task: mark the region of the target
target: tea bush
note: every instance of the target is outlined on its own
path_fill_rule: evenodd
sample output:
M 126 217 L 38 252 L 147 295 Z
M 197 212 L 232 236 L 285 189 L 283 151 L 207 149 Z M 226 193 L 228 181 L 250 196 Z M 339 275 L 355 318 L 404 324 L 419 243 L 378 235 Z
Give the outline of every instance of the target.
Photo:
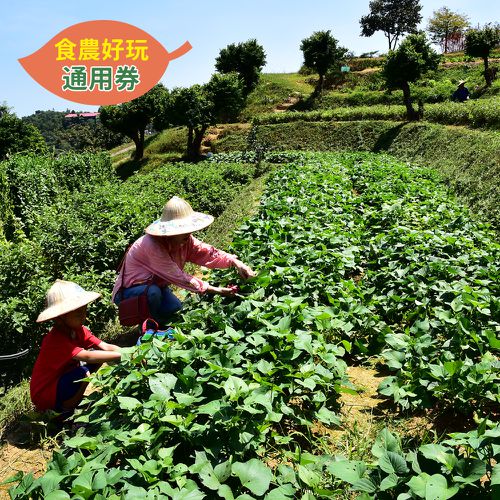
M 341 107 L 320 111 L 273 113 L 263 114 L 255 117 L 253 123 L 257 125 L 285 123 L 304 121 L 308 122 L 327 121 L 391 120 L 396 121 L 406 121 L 406 108 L 401 105 L 373 105 L 371 106 Z M 483 128 L 500 129 L 500 100 L 493 98 L 492 99 L 472 100 L 462 103 L 449 102 L 426 105 L 424 109 L 424 120 L 432 122 L 453 125 L 463 125 L 475 128 Z

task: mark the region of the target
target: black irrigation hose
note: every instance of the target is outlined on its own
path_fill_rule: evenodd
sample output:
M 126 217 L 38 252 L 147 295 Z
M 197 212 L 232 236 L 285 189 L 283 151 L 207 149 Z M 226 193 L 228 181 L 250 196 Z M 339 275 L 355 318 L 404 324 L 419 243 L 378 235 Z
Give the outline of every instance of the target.
M 29 349 L 30 348 L 26 349 L 17 353 L 6 355 L 0 355 L 0 361 L 11 360 L 20 358 L 24 356 L 29 353 Z

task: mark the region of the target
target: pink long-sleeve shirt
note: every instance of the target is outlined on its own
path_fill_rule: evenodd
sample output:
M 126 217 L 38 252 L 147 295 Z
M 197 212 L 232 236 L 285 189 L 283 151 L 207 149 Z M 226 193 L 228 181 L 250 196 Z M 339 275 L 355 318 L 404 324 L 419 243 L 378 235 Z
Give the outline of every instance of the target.
M 126 256 L 126 260 L 115 283 L 112 296 L 113 300 L 121 287 L 127 288 L 140 283 L 154 283 L 162 287 L 171 284 L 198 293 L 204 293 L 209 284 L 183 271 L 186 262 L 191 262 L 209 268 L 227 268 L 232 266 L 237 257 L 215 248 L 191 236 L 186 243 L 180 246 L 171 246 L 155 239 L 152 235 L 145 234 L 133 243 Z M 121 277 L 125 267 L 125 275 Z

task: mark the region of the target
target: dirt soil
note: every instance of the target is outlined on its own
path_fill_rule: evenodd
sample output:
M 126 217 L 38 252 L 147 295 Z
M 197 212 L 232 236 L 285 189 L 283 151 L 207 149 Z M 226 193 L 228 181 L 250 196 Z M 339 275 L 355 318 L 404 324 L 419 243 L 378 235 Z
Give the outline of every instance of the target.
M 374 439 L 380 430 L 385 426 L 401 435 L 419 440 L 424 434 L 430 431 L 437 425 L 429 415 L 410 416 L 398 415 L 392 402 L 386 398 L 378 394 L 377 389 L 384 376 L 375 369 L 363 366 L 349 366 L 347 372 L 350 380 L 358 393 L 354 394 L 343 393 L 340 398 L 341 408 L 341 428 L 329 428 L 320 423 L 316 423 L 312 430 L 314 434 L 326 437 L 329 443 L 329 447 L 333 453 L 345 454 L 363 446 L 363 442 L 368 442 Z
M 20 471 L 27 473 L 33 473 L 34 477 L 39 477 L 45 472 L 47 464 L 52 455 L 52 451 L 38 448 L 32 449 L 14 441 L 11 443 L 7 441 L 2 446 L 0 450 L 0 483 Z M 8 484 L 4 485 L 0 485 L 0 500 L 9 499 L 8 490 L 13 484 Z
M 287 112 L 289 108 L 294 105 L 299 101 L 299 97 L 295 96 L 289 96 L 284 102 L 277 105 L 275 109 L 273 111 L 277 113 Z

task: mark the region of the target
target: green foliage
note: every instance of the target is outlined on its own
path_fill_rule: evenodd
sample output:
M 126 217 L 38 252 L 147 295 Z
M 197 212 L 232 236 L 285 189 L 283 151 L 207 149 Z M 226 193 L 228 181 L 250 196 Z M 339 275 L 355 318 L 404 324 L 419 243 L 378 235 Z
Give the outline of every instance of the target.
M 235 73 L 222 75 L 215 74 L 205 86 L 197 85 L 187 88 L 176 88 L 169 95 L 165 95 L 161 104 L 159 113 L 154 122 L 156 129 L 162 129 L 171 126 L 184 126 L 188 127 L 187 156 L 193 159 L 199 158 L 201 142 L 208 127 L 219 122 L 231 121 L 237 117 L 244 104 L 244 100 L 241 85 Z
M 488 59 L 492 50 L 500 45 L 500 24 L 493 25 L 489 24 L 480 29 L 474 29 L 470 30 L 466 33 L 465 46 L 465 54 L 474 57 L 481 57 L 484 62 L 484 75 L 487 87 L 492 85 L 496 72 L 489 68 L 489 63 Z
M 88 184 L 100 183 L 114 177 L 109 156 L 105 154 L 94 155 L 89 153 L 81 154 L 67 153 L 57 157 L 34 155 L 16 155 L 1 164 L 6 176 L 9 189 L 9 206 L 16 219 L 16 224 L 12 227 L 12 221 L 7 221 L 10 236 L 16 227 L 22 229 L 28 234 L 39 215 L 42 207 L 51 204 L 53 200 L 63 193 L 77 190 Z
M 70 109 L 64 112 L 52 111 L 42 111 L 38 110 L 34 114 L 21 118 L 25 123 L 29 123 L 37 127 L 45 140 L 47 146 L 57 152 L 66 151 L 70 150 L 74 152 L 79 151 L 96 151 L 104 149 L 110 149 L 124 142 L 124 134 L 115 133 L 103 126 L 101 122 L 94 119 L 77 118 L 65 119 L 65 115 L 71 113 Z
M 236 72 L 239 76 L 243 83 L 245 95 L 248 95 L 256 86 L 259 80 L 261 71 L 266 63 L 266 55 L 263 47 L 257 43 L 257 39 L 252 39 L 236 44 L 231 44 L 221 50 L 216 60 L 215 65 L 216 70 L 221 73 L 229 73 Z
M 405 83 L 414 82 L 428 71 L 437 69 L 440 57 L 431 47 L 427 41 L 424 34 L 415 34 L 407 37 L 401 44 L 397 50 L 390 52 L 386 59 L 383 69 L 383 73 L 389 88 L 401 88 Z
M 500 26 L 487 25 L 480 29 L 472 29 L 467 31 L 466 38 L 465 54 L 473 57 L 488 58 L 492 50 L 496 48 L 500 43 Z
M 499 350 L 487 329 L 495 329 L 500 308 L 499 271 L 500 248 L 486 228 L 471 221 L 466 211 L 455 204 L 433 171 L 399 164 L 386 157 L 357 154 L 341 155 L 284 153 L 278 158 L 286 163 L 271 174 L 257 214 L 242 225 L 233 242 L 233 251 L 260 271 L 257 277 L 242 285 L 238 297 L 195 297 L 187 300 L 172 343 L 155 342 L 128 350 L 121 363 L 101 369 L 93 381 L 99 390 L 92 393 L 76 420 L 88 426 L 55 454 L 46 474 L 35 480 L 28 475 L 10 491 L 13 498 L 46 498 L 51 495 L 115 498 L 128 495 L 178 497 L 267 498 L 332 497 L 339 494 L 338 481 L 345 481 L 364 493 L 421 491 L 419 480 L 434 494 L 488 492 L 498 483 L 493 465 L 498 458 L 498 430 L 483 423 L 475 433 L 456 435 L 441 444 L 422 446 L 417 452 L 405 453 L 398 439 L 385 429 L 373 445 L 374 464 L 308 452 L 310 429 L 316 420 L 326 426 L 337 425 L 338 394 L 346 383 L 344 357 L 347 352 L 371 352 L 405 332 L 415 342 L 432 339 L 417 367 L 396 368 L 399 379 L 427 368 L 433 373 L 439 357 L 453 355 L 454 360 L 444 359 L 443 367 L 452 375 L 436 384 L 421 384 L 429 398 L 439 397 L 450 404 L 482 406 L 490 396 L 498 397 L 498 385 L 478 378 L 475 392 L 464 391 L 472 381 L 454 376 L 469 359 Z M 222 270 L 213 277 L 224 283 L 234 278 L 234 271 Z M 280 465 L 270 469 L 265 460 L 272 454 Z M 451 319 L 468 327 L 458 331 Z M 494 376 L 495 365 L 481 372 Z M 461 399 L 448 401 L 454 391 Z M 486 472 L 491 483 L 480 482 Z M 468 303 L 463 294 L 474 296 Z
M 205 86 L 205 90 L 210 100 L 213 104 L 213 112 L 216 123 L 226 123 L 235 121 L 243 107 L 245 102 L 243 93 L 243 89 L 237 73 L 229 73 L 225 74 L 214 74 L 210 80 Z
M 422 8 L 418 0 L 372 0 L 369 5 L 370 9 L 370 13 L 362 17 L 360 23 L 362 29 L 361 36 L 371 37 L 376 31 L 382 31 L 388 40 L 389 47 L 389 51 L 395 48 L 398 40 L 404 33 L 415 33 L 416 29 L 422 18 L 420 12 Z
M 262 114 L 254 118 L 253 123 L 256 125 L 298 122 L 354 121 L 363 120 L 385 120 L 404 121 L 406 117 L 406 110 L 404 106 L 399 105 L 373 105 L 369 106 L 341 107 L 326 110 L 303 112 L 272 113 Z M 424 109 L 424 117 L 426 121 L 450 125 L 462 125 L 474 128 L 483 128 L 500 129 L 500 101 L 496 99 L 483 99 L 481 100 L 471 100 L 464 103 L 447 102 L 426 105 Z
M 498 230 L 500 226 L 500 203 L 498 181 L 500 177 L 500 141 L 497 133 L 493 133 L 444 127 L 427 123 L 407 124 L 383 121 L 365 121 L 361 122 L 296 122 L 288 124 L 268 125 L 259 125 L 257 133 L 257 142 L 271 144 L 278 150 L 357 151 L 386 151 L 401 159 L 432 167 L 441 173 L 456 193 L 484 220 L 488 221 Z
M 26 380 L 15 387 L 3 394 L 0 400 L 0 436 L 3 436 L 6 429 L 17 421 L 20 416 L 24 415 L 33 409 L 33 406 L 30 399 L 29 388 L 29 382 Z
M 99 108 L 100 119 L 103 125 L 114 132 L 125 135 L 134 141 L 136 148 L 134 159 L 138 160 L 142 159 L 144 147 L 144 133 L 146 128 L 152 121 L 158 112 L 161 101 L 168 92 L 162 84 L 158 84 L 145 94 L 131 101 L 115 106 L 104 106 Z
M 444 53 L 447 53 L 450 45 L 457 39 L 463 39 L 465 29 L 469 27 L 468 17 L 454 12 L 447 7 L 441 7 L 441 8 L 433 12 L 433 16 L 428 20 L 427 30 L 431 36 L 431 40 L 435 43 L 440 44 Z
M 21 152 L 31 152 L 42 153 L 46 151 L 45 141 L 37 128 L 30 124 L 26 123 L 8 110 L 7 106 L 0 106 L 0 161 L 16 153 Z
M 494 498 L 498 491 L 498 469 L 496 463 L 500 455 L 500 427 L 488 421 L 484 421 L 476 430 L 465 433 L 455 433 L 439 444 L 428 444 L 420 446 L 416 451 L 403 452 L 396 437 L 386 429 L 381 432 L 372 450 L 374 462 L 368 464 L 363 462 L 339 458 L 326 467 L 333 476 L 351 485 L 353 491 L 364 493 L 367 498 L 394 498 L 397 494 L 399 499 L 421 498 L 430 499 L 447 499 L 459 494 L 460 498 Z
M 315 92 L 321 92 L 325 74 L 330 70 L 339 70 L 340 63 L 345 57 L 348 50 L 343 47 L 338 46 L 338 41 L 332 36 L 329 30 L 315 32 L 309 37 L 301 41 L 300 49 L 303 53 L 304 59 L 304 66 L 319 74 L 319 81 Z

